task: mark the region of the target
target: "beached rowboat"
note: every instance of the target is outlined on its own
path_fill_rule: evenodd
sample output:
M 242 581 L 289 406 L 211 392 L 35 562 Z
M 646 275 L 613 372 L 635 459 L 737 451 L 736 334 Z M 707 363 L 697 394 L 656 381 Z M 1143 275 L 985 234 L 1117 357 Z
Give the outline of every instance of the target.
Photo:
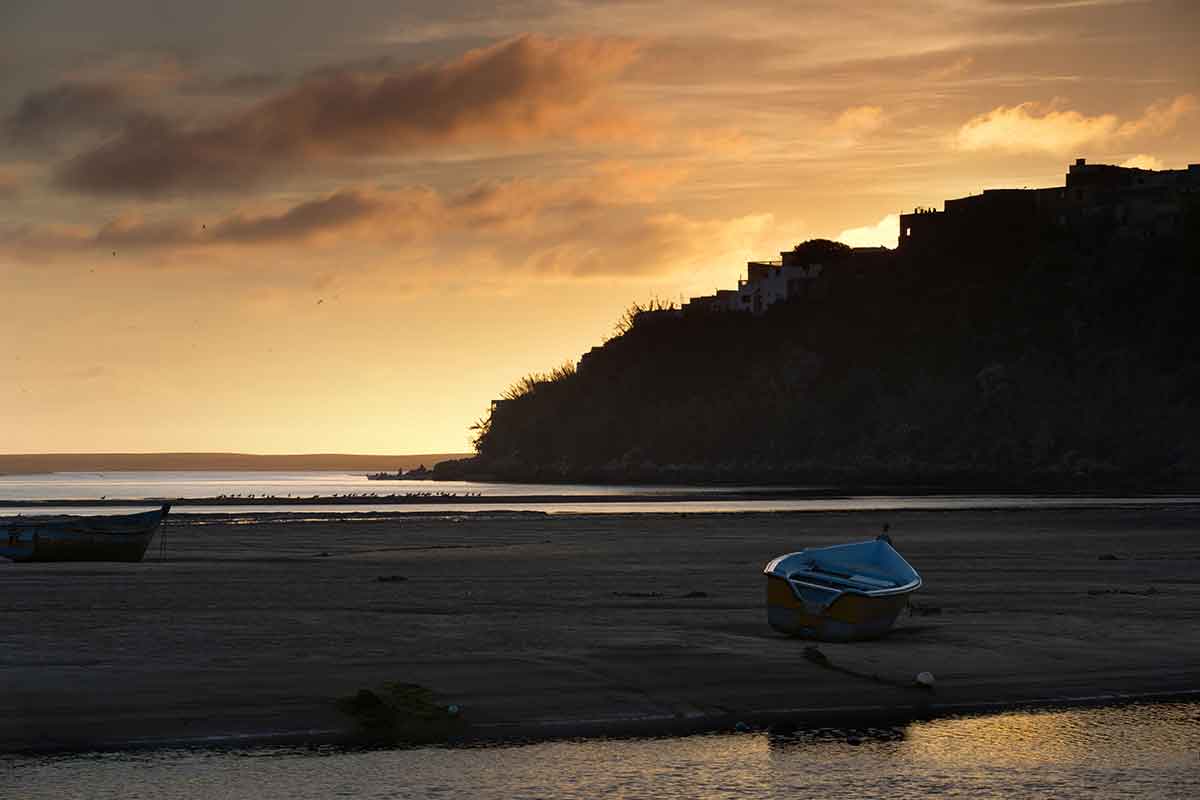
M 127 515 L 91 516 L 57 515 L 51 516 L 19 516 L 0 519 L 0 555 L 18 562 L 49 561 L 141 561 L 155 533 L 171 508 L 168 503 L 157 510 Z
M 830 641 L 842 641 L 877 637 L 887 632 L 908 602 L 908 596 L 922 585 L 921 577 L 892 546 L 890 539 L 883 535 L 876 540 L 808 549 L 778 557 L 766 565 L 768 623 L 775 629 L 788 634 Z

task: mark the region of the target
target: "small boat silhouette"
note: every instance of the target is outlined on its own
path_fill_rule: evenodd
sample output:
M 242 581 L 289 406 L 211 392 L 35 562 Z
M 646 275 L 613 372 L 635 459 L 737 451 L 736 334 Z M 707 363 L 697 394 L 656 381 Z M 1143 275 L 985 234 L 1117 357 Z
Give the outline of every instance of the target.
M 70 561 L 112 561 L 141 562 L 152 539 L 170 510 L 170 505 L 165 503 L 159 509 L 135 514 L 86 516 L 71 515 L 19 516 L 0 519 L 0 556 L 19 562 Z

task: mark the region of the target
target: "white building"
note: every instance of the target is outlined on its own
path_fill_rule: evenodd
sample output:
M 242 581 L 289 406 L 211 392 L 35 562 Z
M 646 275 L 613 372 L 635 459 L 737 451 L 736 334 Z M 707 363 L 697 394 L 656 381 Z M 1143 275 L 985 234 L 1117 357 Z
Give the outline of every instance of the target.
M 738 281 L 738 288 L 734 290 L 717 290 L 714 295 L 691 298 L 684 308 L 727 312 L 738 311 L 761 315 L 773 304 L 804 296 L 823 271 L 823 265 L 789 263 L 791 251 L 780 254 L 784 257 L 777 261 L 753 261 L 747 263 L 747 278 Z
M 812 264 L 789 263 L 791 252 L 783 252 L 781 261 L 747 262 L 747 278 L 738 282 L 739 308 L 760 315 L 773 304 L 804 296 L 823 271 L 823 265 L 818 263 Z

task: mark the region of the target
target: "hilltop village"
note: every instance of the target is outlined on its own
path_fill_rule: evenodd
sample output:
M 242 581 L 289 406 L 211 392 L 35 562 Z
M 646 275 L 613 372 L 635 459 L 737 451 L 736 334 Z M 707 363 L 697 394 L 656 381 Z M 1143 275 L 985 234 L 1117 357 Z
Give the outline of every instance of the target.
M 1069 166 L 1064 186 L 1034 189 L 986 189 L 981 194 L 944 201 L 944 210 L 921 208 L 900 216 L 898 250 L 909 254 L 972 241 L 983 243 L 1001 235 L 1010 238 L 1028 238 L 1051 226 L 1092 244 L 1112 237 L 1148 239 L 1182 233 L 1186 198 L 1200 191 L 1200 163 L 1176 170 L 1155 170 L 1088 163 L 1082 157 Z M 681 309 L 646 311 L 643 320 L 692 312 L 748 312 L 759 316 L 775 304 L 819 295 L 832 257 L 844 271 L 886 267 L 891 250 L 885 247 L 807 248 L 802 244 L 793 250 L 781 252 L 779 260 L 747 262 L 747 279 L 739 280 L 737 288 L 718 290 L 715 294 L 691 298 Z
M 897 248 L 854 248 L 827 240 L 806 241 L 772 261 L 751 261 L 737 287 L 694 298 L 679 308 L 637 309 L 610 341 L 548 374 L 532 374 L 509 390 L 475 426 L 477 457 L 435 467 L 438 478 L 487 475 L 523 480 L 800 481 L 843 479 L 901 485 L 925 482 L 1040 487 L 1200 481 L 1200 323 L 1191 310 L 1200 300 L 1200 165 L 1158 171 L 1078 161 L 1070 166 L 1062 187 L 991 190 L 900 216 Z

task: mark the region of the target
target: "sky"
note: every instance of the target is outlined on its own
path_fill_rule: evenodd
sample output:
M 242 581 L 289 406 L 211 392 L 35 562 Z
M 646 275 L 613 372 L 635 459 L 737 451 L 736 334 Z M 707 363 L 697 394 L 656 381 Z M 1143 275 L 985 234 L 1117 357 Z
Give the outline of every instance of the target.
M 0 8 L 0 368 L 0 452 L 208 451 L 405 453 L 467 451 L 471 424 L 519 377 L 573 360 L 605 339 L 630 303 L 680 299 L 735 285 L 749 259 L 769 258 L 805 239 L 827 236 L 856 245 L 895 245 L 899 213 L 990 188 L 1060 185 L 1071 159 L 1175 169 L 1200 160 L 1200 4 L 1190 0 L 890 0 L 883 2 L 651 0 L 392 1 L 7 0 Z

